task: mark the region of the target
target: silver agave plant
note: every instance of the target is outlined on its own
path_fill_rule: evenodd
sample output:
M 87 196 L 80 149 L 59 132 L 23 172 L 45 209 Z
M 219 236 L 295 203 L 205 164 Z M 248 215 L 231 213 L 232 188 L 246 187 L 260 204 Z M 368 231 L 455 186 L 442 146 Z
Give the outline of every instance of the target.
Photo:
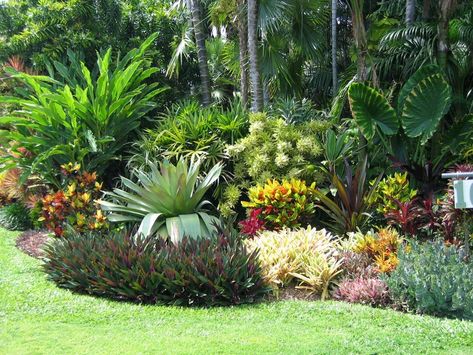
M 106 192 L 105 195 L 110 197 L 112 201 L 100 200 L 99 202 L 103 210 L 110 212 L 108 219 L 112 222 L 135 222 L 140 223 L 137 234 L 147 236 L 156 234 L 162 237 L 169 237 L 176 243 L 185 236 L 194 238 L 211 236 L 215 231 L 215 224 L 219 222 L 218 218 L 209 214 L 204 208 L 211 203 L 203 199 L 205 194 L 212 184 L 218 180 L 222 170 L 222 164 L 215 165 L 201 181 L 199 181 L 200 163 L 192 161 L 189 165 L 186 160 L 180 159 L 176 165 L 166 161 L 157 164 L 149 162 L 149 172 L 135 170 L 136 182 L 121 176 L 122 183 L 129 191 L 116 188 L 111 192 Z

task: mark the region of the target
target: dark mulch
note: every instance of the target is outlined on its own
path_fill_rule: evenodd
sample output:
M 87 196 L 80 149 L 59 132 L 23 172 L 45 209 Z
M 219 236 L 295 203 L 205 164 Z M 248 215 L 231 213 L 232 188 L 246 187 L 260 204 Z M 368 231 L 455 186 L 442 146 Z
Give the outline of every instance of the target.
M 28 230 L 30 231 L 26 231 L 19 236 L 16 241 L 16 246 L 25 253 L 31 256 L 36 258 L 40 258 L 43 254 L 42 247 L 49 238 L 49 233 L 44 231 Z

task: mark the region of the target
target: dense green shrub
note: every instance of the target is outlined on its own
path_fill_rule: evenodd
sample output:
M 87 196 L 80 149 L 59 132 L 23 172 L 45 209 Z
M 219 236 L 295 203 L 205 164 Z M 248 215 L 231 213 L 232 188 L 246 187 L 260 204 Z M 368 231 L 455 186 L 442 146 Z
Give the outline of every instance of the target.
M 3 39 L 0 48 L 0 56 L 2 60 L 11 55 L 20 55 L 36 65 L 40 69 L 44 69 L 49 59 L 59 59 L 70 48 L 80 49 L 88 56 L 93 58 L 96 50 L 111 43 L 116 35 L 115 30 L 120 26 L 121 18 L 120 6 L 117 1 L 96 1 L 70 0 L 58 1 L 54 0 L 36 1 L 27 0 L 2 2 L 2 7 L 0 13 L 0 33 Z M 104 9 L 104 3 L 108 4 Z
M 23 203 L 19 202 L 15 202 L 0 209 L 0 225 L 5 228 L 9 230 L 19 231 L 23 231 L 31 228 L 32 224 L 30 218 L 28 209 Z
M 97 171 L 99 177 L 116 168 L 116 161 L 121 159 L 124 147 L 127 146 L 148 113 L 155 108 L 155 97 L 164 90 L 159 83 L 147 84 L 146 80 L 159 70 L 152 67 L 148 57 L 150 48 L 157 35 L 152 35 L 140 46 L 118 60 L 112 59 L 111 48 L 97 60 L 96 75 L 77 59 L 68 67 L 55 61 L 56 78 L 19 73 L 15 75 L 29 88 L 18 93 L 16 97 L 0 96 L 0 102 L 13 103 L 19 107 L 12 115 L 0 117 L 0 124 L 10 124 L 13 128 L 5 134 L 12 143 L 9 154 L 2 158 L 7 167 L 19 166 L 26 175 L 38 174 L 48 182 L 60 188 L 60 165 L 77 161 L 85 171 Z
M 130 49 L 138 45 L 152 33 L 159 32 L 159 36 L 155 42 L 153 53 L 156 62 L 162 63 L 164 69 L 172 54 L 173 36 L 181 34 L 169 9 L 171 3 L 158 0 L 63 0 L 59 1 L 55 0 L 22 0 L 20 1 L 2 1 L 0 7 L 0 35 L 3 39 L 0 45 L 0 60 L 3 61 L 13 55 L 17 55 L 26 60 L 28 65 L 34 65 L 35 69 L 40 71 L 46 69 L 51 60 L 59 60 L 65 57 L 69 49 L 82 53 L 87 64 L 92 64 L 97 58 L 97 53 L 109 46 L 122 53 L 126 53 Z
M 439 315 L 445 315 L 473 319 L 473 262 L 465 261 L 460 249 L 455 246 L 449 246 L 440 241 L 422 244 L 413 242 L 398 253 L 399 263 L 397 267 L 385 280 L 389 288 L 393 300 L 398 303 L 418 312 Z
M 145 134 L 133 146 L 134 153 L 129 162 L 130 166 L 136 168 L 146 167 L 147 160 L 155 160 L 166 159 L 176 162 L 181 158 L 194 159 L 201 159 L 203 169 L 209 171 L 216 163 L 229 160 L 225 151 L 227 144 L 232 144 L 246 134 L 248 127 L 248 115 L 240 103 L 236 102 L 226 109 L 216 105 L 201 107 L 197 101 L 185 101 L 173 105 L 160 116 L 156 127 L 146 130 Z
M 249 134 L 228 148 L 228 153 L 236 161 L 235 172 L 236 178 L 249 178 L 254 182 L 265 183 L 267 179 L 302 178 L 311 183 L 314 178 L 315 164 L 323 159 L 322 136 L 330 126 L 331 122 L 320 120 L 312 120 L 299 124 L 288 123 L 282 118 L 273 118 L 261 113 L 250 115 L 250 123 Z
M 162 238 L 146 237 L 135 237 L 127 233 L 117 233 L 109 235 L 80 234 L 73 232 L 65 238 L 55 240 L 45 247 L 45 261 L 44 268 L 49 278 L 60 286 L 76 291 L 119 299 L 149 303 L 187 305 L 224 305 L 248 303 L 254 302 L 263 297 L 268 291 L 263 282 L 257 257 L 257 252 L 248 253 L 237 235 L 226 232 L 210 239 L 197 239 L 185 238 L 177 245 Z

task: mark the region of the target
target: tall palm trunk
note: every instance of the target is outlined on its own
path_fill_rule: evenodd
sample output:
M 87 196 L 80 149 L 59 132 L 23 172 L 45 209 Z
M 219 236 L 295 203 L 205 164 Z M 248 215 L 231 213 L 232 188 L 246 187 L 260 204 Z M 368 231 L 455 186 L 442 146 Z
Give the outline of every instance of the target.
M 364 5 L 364 0 L 351 0 L 352 21 L 353 31 L 353 35 L 357 52 L 357 80 L 362 82 L 367 80 L 367 67 L 366 60 L 367 62 L 368 49 L 367 36 L 364 21 L 363 9 Z
M 456 0 L 439 0 L 440 16 L 438 27 L 438 60 L 439 66 L 445 70 L 447 65 L 448 58 L 449 52 L 449 39 L 448 41 L 449 23 L 450 17 L 456 5 Z
M 210 80 L 207 57 L 207 52 L 205 44 L 205 33 L 203 27 L 203 20 L 201 14 L 200 5 L 198 0 L 188 0 L 189 7 L 191 11 L 191 16 L 197 50 L 198 63 L 201 83 L 202 104 L 206 106 L 210 104 L 211 100 L 210 90 Z
M 352 17 L 353 35 L 357 52 L 357 81 L 362 82 L 368 80 L 367 69 L 367 63 L 368 49 L 367 36 L 365 27 L 363 10 L 364 6 L 364 0 L 352 0 L 350 1 Z M 367 141 L 360 130 L 358 145 L 358 159 L 359 163 L 365 161 L 367 154 Z
M 249 58 L 250 76 L 252 99 L 252 112 L 259 112 L 263 110 L 263 95 L 258 56 L 258 30 L 257 26 L 258 16 L 258 7 L 257 0 L 248 0 L 248 44 Z
M 412 26 L 415 20 L 416 0 L 406 0 L 406 26 L 410 27 L 411 26 Z
M 428 21 L 430 18 L 431 0 L 423 0 L 423 8 L 422 17 L 424 21 Z
M 247 107 L 248 103 L 248 95 L 249 91 L 248 84 L 249 80 L 248 75 L 248 25 L 246 13 L 246 5 L 245 0 L 238 0 L 238 10 L 237 21 L 239 41 L 240 71 L 240 87 L 242 103 L 245 108 Z
M 333 96 L 337 95 L 338 85 L 337 59 L 337 4 L 338 0 L 332 0 L 332 16 L 331 29 L 331 33 L 332 65 L 332 84 Z

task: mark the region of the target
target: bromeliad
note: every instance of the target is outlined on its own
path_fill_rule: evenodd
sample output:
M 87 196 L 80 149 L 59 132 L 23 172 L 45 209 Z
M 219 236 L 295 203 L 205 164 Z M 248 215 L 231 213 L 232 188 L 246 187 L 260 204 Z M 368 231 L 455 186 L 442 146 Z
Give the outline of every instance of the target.
M 103 210 L 111 212 L 107 217 L 111 222 L 132 222 L 139 223 L 138 235 L 147 236 L 157 234 L 162 237 L 170 237 L 173 242 L 178 242 L 185 236 L 192 238 L 209 237 L 215 233 L 215 225 L 219 223 L 218 219 L 210 214 L 203 208 L 211 203 L 203 199 L 206 192 L 218 179 L 222 170 L 222 164 L 215 165 L 200 183 L 200 163 L 192 161 L 189 166 L 186 161 L 181 159 L 175 166 L 167 160 L 159 164 L 149 163 L 149 173 L 142 170 L 135 170 L 135 174 L 138 180 L 136 183 L 122 176 L 121 179 L 122 183 L 130 192 L 117 188 L 110 192 L 105 193 L 112 201 L 99 200 Z

